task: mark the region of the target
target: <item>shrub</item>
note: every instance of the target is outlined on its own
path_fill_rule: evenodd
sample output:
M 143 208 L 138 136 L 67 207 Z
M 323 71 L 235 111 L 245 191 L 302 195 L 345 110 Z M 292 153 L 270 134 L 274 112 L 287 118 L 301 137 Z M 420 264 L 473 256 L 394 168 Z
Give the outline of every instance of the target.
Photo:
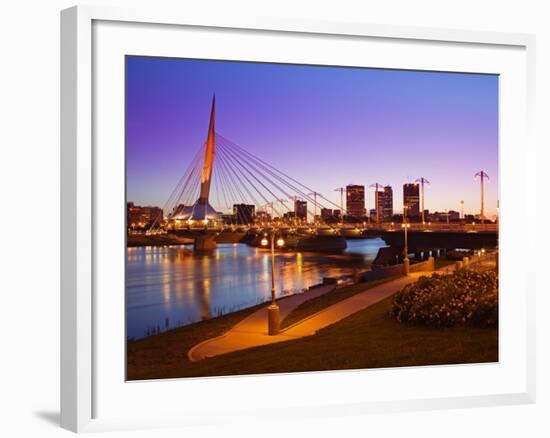
M 415 282 L 406 286 L 395 295 L 390 313 L 392 318 L 401 323 L 417 324 L 438 327 L 449 327 L 457 325 L 469 325 L 481 327 L 494 327 L 498 325 L 498 277 L 494 271 L 485 271 L 481 272 L 467 269 L 463 269 L 448 275 L 443 275 L 435 273 L 430 277 L 425 276 L 421 277 Z

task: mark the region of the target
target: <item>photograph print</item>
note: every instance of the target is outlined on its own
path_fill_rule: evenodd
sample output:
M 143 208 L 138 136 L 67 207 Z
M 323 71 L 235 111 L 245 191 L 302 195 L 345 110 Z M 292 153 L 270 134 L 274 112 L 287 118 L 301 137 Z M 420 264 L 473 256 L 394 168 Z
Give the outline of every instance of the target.
M 499 362 L 498 236 L 499 75 L 449 72 L 134 56 L 125 56 L 126 221 L 126 379 L 135 380 L 348 370 Z

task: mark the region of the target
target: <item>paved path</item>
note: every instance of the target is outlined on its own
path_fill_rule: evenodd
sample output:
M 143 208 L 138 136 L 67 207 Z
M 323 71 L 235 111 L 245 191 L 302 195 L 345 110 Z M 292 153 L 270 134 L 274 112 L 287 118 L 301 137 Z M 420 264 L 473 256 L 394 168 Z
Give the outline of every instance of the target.
M 319 330 L 335 323 L 392 295 L 407 284 L 412 282 L 429 272 L 418 272 L 380 285 L 357 294 L 328 307 L 284 329 L 279 335 L 269 336 L 267 332 L 267 308 L 265 307 L 248 316 L 223 335 L 203 341 L 190 349 L 187 355 L 190 361 L 195 362 L 206 358 L 253 347 L 276 343 L 313 335 Z M 333 290 L 334 286 L 322 286 L 302 294 L 296 295 L 279 301 L 281 322 L 295 307 L 308 300 L 323 295 Z M 448 271 L 454 268 L 449 266 L 439 271 Z
M 282 333 L 276 336 L 269 336 L 267 322 L 267 305 L 250 315 L 238 323 L 227 332 L 221 336 L 209 339 L 198 344 L 190 349 L 187 355 L 190 361 L 198 361 L 205 358 L 256 346 L 279 342 L 290 339 Z M 306 292 L 282 299 L 278 301 L 281 321 L 293 310 L 304 302 L 335 290 L 335 285 L 326 285 L 313 288 Z

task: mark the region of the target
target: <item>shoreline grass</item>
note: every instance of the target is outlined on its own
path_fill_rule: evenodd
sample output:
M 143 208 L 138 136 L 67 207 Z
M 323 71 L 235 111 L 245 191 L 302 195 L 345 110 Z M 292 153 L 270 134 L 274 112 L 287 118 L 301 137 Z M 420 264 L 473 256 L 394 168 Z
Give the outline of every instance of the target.
M 171 329 L 161 333 L 140 339 L 127 339 L 127 379 L 132 380 L 179 377 L 180 364 L 190 363 L 187 358 L 187 351 L 196 344 L 224 333 L 244 318 L 266 304 L 262 303 L 252 307 L 230 313 L 219 317 L 198 322 L 188 325 Z
M 314 314 L 327 308 L 332 305 L 351 297 L 357 294 L 393 280 L 400 278 L 400 276 L 393 276 L 384 279 L 372 281 L 364 283 L 358 283 L 340 288 L 328 293 L 304 302 L 289 313 L 281 322 L 281 329 L 284 329 Z

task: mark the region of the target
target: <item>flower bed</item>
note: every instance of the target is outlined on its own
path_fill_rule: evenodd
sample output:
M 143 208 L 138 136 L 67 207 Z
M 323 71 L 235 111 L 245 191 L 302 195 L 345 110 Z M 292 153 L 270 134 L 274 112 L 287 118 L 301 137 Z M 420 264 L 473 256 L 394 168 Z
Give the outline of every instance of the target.
M 450 275 L 442 275 L 435 273 L 430 277 L 423 276 L 414 283 L 408 285 L 395 295 L 390 313 L 391 317 L 401 323 L 418 324 L 436 327 L 449 327 L 457 325 L 471 325 L 479 327 L 494 327 L 498 325 L 498 277 L 494 271 L 485 271 L 481 272 L 468 269 L 462 269 Z

